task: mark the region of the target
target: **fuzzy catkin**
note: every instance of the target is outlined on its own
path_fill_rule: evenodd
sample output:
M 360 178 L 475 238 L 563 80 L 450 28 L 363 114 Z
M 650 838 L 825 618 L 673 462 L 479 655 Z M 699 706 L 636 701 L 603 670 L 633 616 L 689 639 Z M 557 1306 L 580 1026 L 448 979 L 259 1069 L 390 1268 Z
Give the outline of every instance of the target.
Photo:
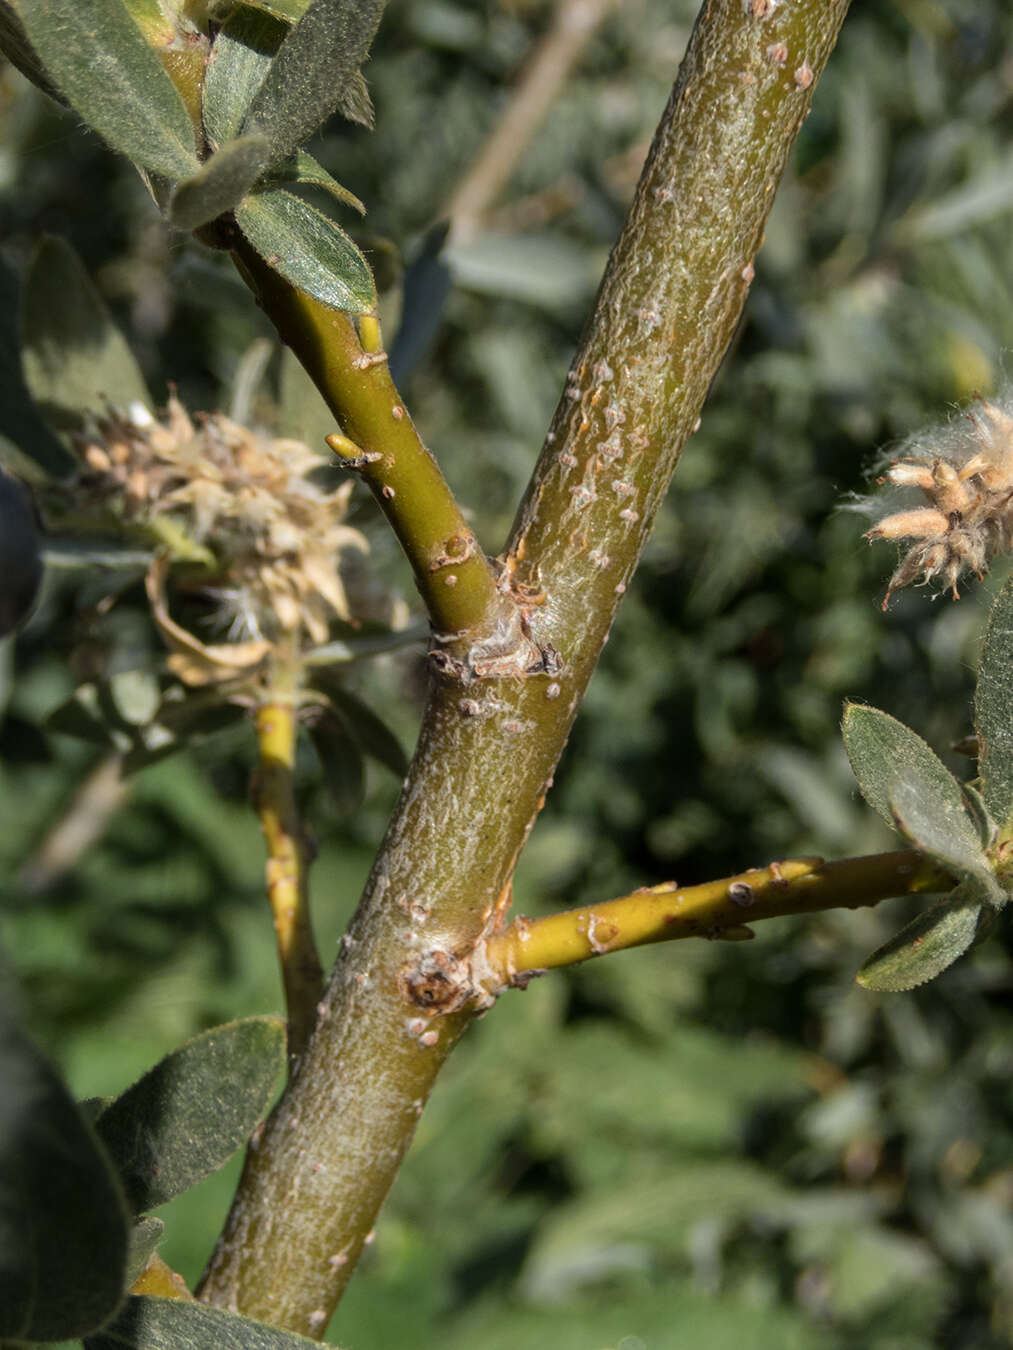
M 894 592 L 912 583 L 924 585 L 938 580 L 958 598 L 958 581 L 969 572 L 981 579 L 994 557 L 1009 550 L 1013 539 L 1013 397 L 990 400 L 978 397 L 974 406 L 948 423 L 919 433 L 903 445 L 878 482 L 919 491 L 923 504 L 884 515 L 865 538 L 909 541 L 889 582 L 883 609 Z

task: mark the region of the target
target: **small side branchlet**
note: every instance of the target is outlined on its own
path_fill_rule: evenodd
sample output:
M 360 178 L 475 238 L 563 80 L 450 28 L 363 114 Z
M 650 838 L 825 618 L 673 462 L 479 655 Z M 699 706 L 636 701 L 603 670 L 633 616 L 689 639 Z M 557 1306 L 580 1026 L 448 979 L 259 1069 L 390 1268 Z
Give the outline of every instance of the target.
M 1008 397 L 994 401 L 978 396 L 977 406 L 942 427 L 921 432 L 903 445 L 877 482 L 920 492 L 924 504 L 886 513 L 866 535 L 866 539 L 912 540 L 890 579 L 883 605 L 884 610 L 894 592 L 913 582 L 924 585 L 939 580 L 958 598 L 958 581 L 969 572 L 981 579 L 993 558 L 1013 547 L 1013 401 Z

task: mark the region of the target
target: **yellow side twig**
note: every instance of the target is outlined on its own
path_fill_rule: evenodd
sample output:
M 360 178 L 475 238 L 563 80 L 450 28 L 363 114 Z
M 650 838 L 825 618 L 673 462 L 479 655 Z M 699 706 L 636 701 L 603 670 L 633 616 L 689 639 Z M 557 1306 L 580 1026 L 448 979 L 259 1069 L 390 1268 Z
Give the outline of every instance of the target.
M 506 929 L 487 938 L 476 954 L 474 970 L 479 983 L 490 993 L 512 986 L 523 986 L 535 973 L 576 963 L 610 952 L 656 942 L 696 937 L 741 940 L 755 936 L 749 925 L 760 919 L 839 908 L 859 908 L 910 892 L 951 889 L 954 880 L 918 853 L 906 850 L 830 862 L 815 857 L 788 860 L 708 883 L 682 888 L 671 881 L 594 905 L 534 919 L 518 916 Z
M 323 972 L 313 935 L 308 900 L 308 875 L 311 859 L 310 845 L 296 810 L 293 782 L 295 746 L 295 711 L 291 702 L 280 699 L 262 704 L 255 712 L 259 759 L 252 793 L 267 846 L 266 881 L 273 914 L 287 1007 L 290 1058 L 300 1055 L 312 1030 L 323 988 Z

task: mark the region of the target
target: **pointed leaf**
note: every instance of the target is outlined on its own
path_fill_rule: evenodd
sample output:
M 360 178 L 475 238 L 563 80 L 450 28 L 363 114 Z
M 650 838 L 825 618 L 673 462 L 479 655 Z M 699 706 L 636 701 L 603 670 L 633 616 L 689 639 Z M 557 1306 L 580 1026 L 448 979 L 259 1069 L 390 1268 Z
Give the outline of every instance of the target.
M 186 1301 L 148 1296 L 131 1296 L 114 1322 L 97 1335 L 88 1337 L 84 1350 L 318 1350 L 319 1342 L 224 1310 Z
M 330 795 L 339 816 L 350 815 L 361 806 L 364 796 L 364 778 L 361 749 L 352 731 L 342 715 L 334 707 L 318 712 L 308 724 L 307 729 L 319 759 Z
M 165 1226 L 163 1221 L 156 1217 L 145 1217 L 136 1222 L 130 1232 L 129 1249 L 124 1286 L 126 1290 L 132 1286 L 144 1270 L 151 1256 L 156 1249 L 164 1231 Z
M 871 990 L 890 992 L 906 991 L 933 979 L 965 953 L 974 941 L 983 915 L 989 912 L 984 893 L 977 882 L 965 881 L 948 896 L 922 913 L 868 958 L 856 977 L 859 983 Z
M 78 1336 L 101 1325 L 114 1312 L 122 1297 L 127 1249 L 127 1216 L 123 1197 L 110 1164 L 54 1069 L 31 1043 L 14 1020 L 8 990 L 4 988 L 0 1008 L 0 1146 L 0 1339 L 59 1340 Z
M 1010 696 L 1013 667 L 1013 576 L 1007 580 L 993 606 L 984 638 L 975 697 L 975 721 L 980 740 L 979 770 L 985 804 L 1003 831 L 1013 824 L 1013 701 Z
M 147 169 L 171 179 L 192 177 L 198 168 L 193 125 L 180 96 L 161 63 L 120 0 L 19 0 L 19 11 L 28 36 L 48 74 L 81 117 L 113 147 Z
M 377 301 L 372 275 L 363 255 L 343 230 L 334 222 L 310 205 L 284 189 L 274 189 L 249 195 L 236 207 L 235 218 L 241 231 L 266 262 L 294 285 L 322 303 L 336 309 L 359 313 L 371 310 Z
M 197 175 L 179 184 L 170 198 L 169 213 L 170 223 L 180 230 L 194 230 L 233 209 L 257 181 L 270 157 L 270 145 L 264 137 L 246 136 L 226 143 L 206 161 Z
M 912 730 L 882 711 L 861 704 L 848 704 L 841 727 L 850 765 L 865 799 L 893 828 L 896 824 L 892 800 L 899 783 L 907 784 L 916 794 L 938 801 L 938 810 L 948 812 L 948 817 L 976 856 L 982 853 L 975 828 L 964 808 L 961 786 L 926 743 Z M 958 817 L 963 817 L 963 824 L 956 824 Z
M 206 133 L 213 147 L 221 146 L 237 137 L 250 106 L 285 35 L 285 26 L 267 14 L 243 7 L 235 12 L 216 36 L 208 64 L 203 94 L 202 113 Z
M 267 136 L 279 161 L 297 150 L 338 109 L 348 118 L 371 126 L 372 112 L 359 69 L 366 58 L 384 7 L 384 0 L 315 0 L 286 36 L 250 108 L 242 130 L 247 133 Z
M 298 151 L 295 155 L 272 169 L 265 177 L 265 184 L 272 186 L 283 186 L 287 184 L 298 184 L 322 189 L 344 205 L 350 206 L 361 215 L 366 215 L 366 208 L 360 199 L 336 180 L 311 156 L 306 151 Z
M 75 253 L 65 241 L 54 237 L 45 237 L 35 252 L 22 293 L 23 370 L 28 388 L 47 421 L 58 431 L 78 430 L 88 422 L 90 415 L 106 413 L 109 404 L 125 412 L 136 402 L 151 410 L 153 402 L 135 359 Z
M 994 869 L 982 846 L 975 823 L 968 814 L 962 795 L 955 800 L 902 778 L 895 784 L 891 797 L 891 805 L 896 825 L 915 848 L 934 859 L 945 869 L 961 880 L 974 879 L 983 887 L 992 904 L 999 906 L 1005 904 L 1005 895 L 998 883 Z
M 96 1123 L 96 1129 L 119 1170 L 132 1212 L 139 1213 L 167 1202 L 218 1169 L 247 1138 L 268 1110 L 285 1060 L 285 1026 L 279 1018 L 253 1017 L 212 1029 L 173 1051 L 107 1108 Z

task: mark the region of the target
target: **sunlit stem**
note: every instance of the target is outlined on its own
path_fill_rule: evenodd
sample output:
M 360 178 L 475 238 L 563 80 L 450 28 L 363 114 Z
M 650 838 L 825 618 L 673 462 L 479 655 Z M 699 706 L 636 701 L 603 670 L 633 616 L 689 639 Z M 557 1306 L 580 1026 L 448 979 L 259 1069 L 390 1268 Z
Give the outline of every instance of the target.
M 525 983 L 534 974 L 636 946 L 693 937 L 734 940 L 751 937 L 753 922 L 778 916 L 874 905 L 885 899 L 912 892 L 950 890 L 955 882 L 932 862 L 911 850 L 826 862 L 819 858 L 791 859 L 704 884 L 680 888 L 671 881 L 598 904 L 533 919 L 520 916 L 504 930 L 488 938 L 476 963 L 476 978 L 490 992 Z
M 296 717 L 294 700 L 275 687 L 272 698 L 257 707 L 256 721 L 259 761 L 254 780 L 253 795 L 267 847 L 266 884 L 273 915 L 287 1008 L 290 1058 L 299 1056 L 313 1027 L 323 988 L 323 972 L 313 934 L 309 909 L 308 877 L 312 856 L 311 844 L 297 814 L 294 791 L 294 767 L 296 740 Z

